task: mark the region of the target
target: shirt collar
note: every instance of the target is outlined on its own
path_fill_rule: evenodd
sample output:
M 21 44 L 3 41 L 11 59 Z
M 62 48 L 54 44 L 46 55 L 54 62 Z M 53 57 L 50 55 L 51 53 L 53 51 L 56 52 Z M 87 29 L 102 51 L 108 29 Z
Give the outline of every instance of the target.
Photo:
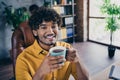
M 46 55 L 48 54 L 48 51 L 47 51 L 40 47 L 40 46 L 37 40 L 35 40 L 33 44 L 34 49 L 35 49 L 37 54 L 41 54 Z

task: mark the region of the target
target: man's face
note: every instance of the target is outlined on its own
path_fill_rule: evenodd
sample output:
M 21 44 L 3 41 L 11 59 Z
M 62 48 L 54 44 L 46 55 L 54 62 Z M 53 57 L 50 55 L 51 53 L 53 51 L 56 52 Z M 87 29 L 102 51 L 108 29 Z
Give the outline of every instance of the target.
M 54 45 L 57 39 L 58 31 L 58 24 L 53 22 L 54 21 L 49 21 L 51 22 L 43 22 L 39 25 L 39 29 L 35 30 L 33 30 L 34 35 L 37 36 L 38 36 L 38 39 L 40 40 L 38 40 L 40 44 L 49 46 Z

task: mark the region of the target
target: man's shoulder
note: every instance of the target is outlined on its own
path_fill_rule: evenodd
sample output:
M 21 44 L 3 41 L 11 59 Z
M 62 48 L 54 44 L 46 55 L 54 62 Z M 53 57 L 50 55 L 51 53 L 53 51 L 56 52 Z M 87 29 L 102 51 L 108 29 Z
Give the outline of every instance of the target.
M 34 51 L 32 47 L 33 46 L 30 46 L 26 48 L 20 53 L 21 54 L 17 57 L 22 58 L 31 53 Z

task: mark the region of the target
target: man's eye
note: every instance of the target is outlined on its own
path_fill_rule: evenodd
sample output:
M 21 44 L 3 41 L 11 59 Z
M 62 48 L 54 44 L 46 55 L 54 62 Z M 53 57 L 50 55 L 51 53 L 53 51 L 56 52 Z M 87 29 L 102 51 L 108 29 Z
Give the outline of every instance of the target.
M 41 29 L 46 29 L 48 27 L 42 26 L 41 25 Z

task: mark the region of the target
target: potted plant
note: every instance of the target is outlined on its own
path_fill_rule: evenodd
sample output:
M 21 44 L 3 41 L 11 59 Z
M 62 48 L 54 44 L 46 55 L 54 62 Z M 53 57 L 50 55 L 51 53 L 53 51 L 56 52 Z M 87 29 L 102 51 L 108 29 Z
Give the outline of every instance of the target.
M 113 56 L 114 56 L 116 48 L 115 45 L 114 47 L 112 43 L 113 39 L 113 34 L 118 28 L 119 30 L 119 23 L 118 22 L 120 18 L 120 6 L 116 4 L 113 3 L 113 5 L 110 0 L 103 0 L 104 2 L 101 7 L 101 12 L 105 14 L 106 14 L 107 18 L 106 16 L 106 27 L 105 25 L 106 30 L 110 31 L 110 45 L 108 47 L 108 51 L 109 53 L 108 54 L 111 59 Z
M 21 22 L 28 20 L 29 16 L 27 12 L 27 9 L 25 7 L 21 7 L 16 9 L 11 6 L 12 5 L 9 6 L 3 2 L 0 3 L 4 6 L 4 10 L 3 13 L 5 17 L 6 21 L 6 23 L 13 26 L 13 29 L 12 30 L 18 29 L 17 28 Z

